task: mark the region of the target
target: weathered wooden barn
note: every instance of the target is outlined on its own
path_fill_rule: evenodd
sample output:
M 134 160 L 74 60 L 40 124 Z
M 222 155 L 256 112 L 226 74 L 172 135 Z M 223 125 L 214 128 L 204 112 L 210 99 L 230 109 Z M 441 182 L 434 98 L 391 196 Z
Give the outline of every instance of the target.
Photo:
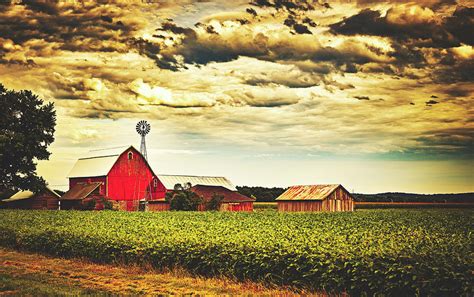
M 276 200 L 278 207 L 278 211 L 302 212 L 305 211 L 354 211 L 354 200 L 351 194 L 341 185 L 336 184 L 334 185 L 316 185 L 296 186 L 292 186 L 277 198 Z
M 59 200 L 60 196 L 53 190 L 47 187 L 45 189 L 37 193 L 34 193 L 30 191 L 20 191 L 16 193 L 7 199 L 1 200 L 1 207 L 8 209 L 38 209 L 57 210 L 59 207 Z
M 131 145 L 128 149 L 112 152 L 110 150 L 94 156 L 79 159 L 75 164 L 68 176 L 69 180 L 69 191 L 65 193 L 61 199 L 62 206 L 66 207 L 75 208 L 88 202 L 84 199 L 95 199 L 98 201 L 104 199 L 110 200 L 122 210 L 132 211 L 139 209 L 140 201 L 164 201 L 166 191 L 156 175 L 142 154 Z
M 223 197 L 219 207 L 219 211 L 253 211 L 253 204 L 256 199 L 245 196 L 241 194 L 236 191 L 232 191 L 222 186 L 196 185 L 191 188 L 191 190 L 198 195 L 203 198 L 203 203 L 199 207 L 200 211 L 207 210 L 205 206 L 207 202 L 211 200 L 214 195 L 218 195 Z

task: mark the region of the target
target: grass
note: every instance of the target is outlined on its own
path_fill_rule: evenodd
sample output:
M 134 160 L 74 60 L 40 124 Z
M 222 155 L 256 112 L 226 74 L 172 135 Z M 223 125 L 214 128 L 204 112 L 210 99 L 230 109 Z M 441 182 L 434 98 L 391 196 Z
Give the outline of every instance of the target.
M 239 283 L 228 279 L 196 278 L 183 271 L 176 270 L 165 272 L 158 272 L 152 269 L 146 269 L 142 267 L 97 264 L 86 260 L 55 258 L 33 253 L 21 252 L 8 249 L 0 248 L 0 296 L 77 296 L 142 295 L 244 295 L 269 295 L 291 296 L 297 294 L 285 289 L 271 289 L 252 283 Z
M 355 209 L 389 209 L 393 208 L 395 209 L 399 208 L 404 209 L 415 209 L 438 208 L 460 208 L 458 209 L 467 208 L 474 208 L 474 203 L 417 203 L 403 202 L 399 203 L 381 202 L 355 202 Z M 256 211 L 269 210 L 277 210 L 277 202 L 254 202 L 254 208 Z

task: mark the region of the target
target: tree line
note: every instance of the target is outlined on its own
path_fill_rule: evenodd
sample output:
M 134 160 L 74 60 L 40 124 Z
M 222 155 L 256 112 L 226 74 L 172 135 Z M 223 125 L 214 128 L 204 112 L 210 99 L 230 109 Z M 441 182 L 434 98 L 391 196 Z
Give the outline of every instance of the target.
M 389 192 L 390 193 L 366 194 L 356 193 L 352 194 L 356 202 L 469 202 L 474 203 L 474 193 L 438 194 L 419 194 L 411 193 Z M 282 194 L 288 188 L 276 187 L 265 187 L 255 186 L 251 187 L 247 186 L 236 186 L 238 192 L 246 196 L 256 198 L 256 202 L 274 202 L 276 198 Z

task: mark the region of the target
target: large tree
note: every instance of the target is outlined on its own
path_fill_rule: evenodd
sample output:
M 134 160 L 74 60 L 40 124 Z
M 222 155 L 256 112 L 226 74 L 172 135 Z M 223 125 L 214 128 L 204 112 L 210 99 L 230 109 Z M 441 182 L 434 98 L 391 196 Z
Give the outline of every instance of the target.
M 38 96 L 27 90 L 18 91 L 8 90 L 0 83 L 0 192 L 11 190 L 26 190 L 37 191 L 45 186 L 45 180 L 36 174 L 37 160 L 49 160 L 50 153 L 47 149 L 50 144 L 54 141 L 54 136 L 56 120 L 56 114 L 52 103 L 45 104 Z

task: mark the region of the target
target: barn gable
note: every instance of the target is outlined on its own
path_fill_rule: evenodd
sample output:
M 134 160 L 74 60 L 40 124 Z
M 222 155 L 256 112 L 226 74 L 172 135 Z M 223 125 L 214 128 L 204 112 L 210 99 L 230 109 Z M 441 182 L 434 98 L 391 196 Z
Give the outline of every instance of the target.
M 73 167 L 67 177 L 71 178 L 96 177 L 105 176 L 110 172 L 115 164 L 119 160 L 120 156 L 132 150 L 134 154 L 137 154 L 143 158 L 140 152 L 132 146 L 131 146 L 124 150 L 123 151 L 123 147 L 120 151 L 115 150 L 109 151 L 101 155 L 97 155 L 78 159 L 78 160 Z M 152 173 L 153 171 L 147 161 L 147 165 Z

